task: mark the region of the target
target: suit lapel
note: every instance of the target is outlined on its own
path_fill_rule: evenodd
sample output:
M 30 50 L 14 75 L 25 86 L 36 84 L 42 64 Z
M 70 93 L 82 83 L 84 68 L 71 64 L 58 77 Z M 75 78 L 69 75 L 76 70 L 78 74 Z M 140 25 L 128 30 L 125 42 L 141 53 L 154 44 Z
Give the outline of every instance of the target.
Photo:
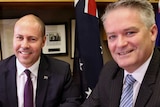
M 45 98 L 46 92 L 48 84 L 49 74 L 48 69 L 47 71 L 48 66 L 46 62 L 44 57 L 41 57 L 40 65 L 39 66 L 38 76 L 37 79 L 38 77 L 37 84 L 36 99 L 36 107 L 43 107 L 44 103 L 43 105 Z
M 143 86 L 145 85 L 141 86 L 139 93 L 137 97 L 137 98 L 136 102 L 135 107 L 142 107 L 140 106 L 145 107 L 146 104 L 150 97 L 152 93 L 152 90 L 147 86 Z
M 160 63 L 159 62 L 160 57 L 160 53 L 156 48 L 155 50 L 150 63 L 146 73 L 142 82 L 139 93 L 137 97 L 137 98 L 136 102 L 135 107 L 144 107 L 149 100 L 152 94 L 152 89 L 150 88 L 154 87 L 156 80 Z
M 115 75 L 113 76 L 113 80 L 111 84 L 111 88 L 110 99 L 111 97 L 110 102 L 110 107 L 118 107 L 119 105 L 119 101 L 121 97 L 121 91 L 122 93 L 121 89 L 122 91 L 123 79 L 123 69 L 118 70 L 120 71 L 116 71 Z
M 6 77 L 6 89 L 8 101 L 7 103 L 9 104 L 6 104 L 11 106 L 14 105 L 14 107 L 18 107 L 18 99 L 17 94 L 16 77 L 16 60 L 15 56 L 11 58 L 6 68 L 8 68 L 5 73 Z M 46 94 L 46 90 L 48 85 L 49 73 L 47 69 L 48 67 L 47 63 L 44 57 L 42 56 L 39 67 L 38 76 L 37 84 L 36 99 L 36 107 L 43 107 L 44 99 Z
M 10 104 L 10 106 L 14 105 L 14 107 L 18 107 L 18 99 L 17 94 L 16 79 L 16 68 L 15 61 L 16 63 L 15 59 L 17 58 L 13 57 L 12 56 L 11 61 L 9 61 L 8 65 L 7 65 L 9 69 L 8 70 L 6 73 L 6 87 L 7 97 L 9 102 L 7 102 L 9 106 Z

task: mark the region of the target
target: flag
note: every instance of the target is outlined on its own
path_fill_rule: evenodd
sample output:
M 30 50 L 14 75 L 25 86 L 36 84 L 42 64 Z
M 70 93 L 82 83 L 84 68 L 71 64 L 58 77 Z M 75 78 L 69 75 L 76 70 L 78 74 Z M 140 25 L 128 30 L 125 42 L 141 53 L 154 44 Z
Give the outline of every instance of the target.
M 96 6 L 96 2 L 93 0 L 78 0 L 80 1 L 75 1 L 76 19 L 75 38 L 75 51 L 74 55 L 73 78 L 76 83 L 79 87 L 80 90 L 79 90 L 83 101 L 87 98 L 92 91 L 96 85 L 102 66 L 103 66 L 102 49 L 100 42 L 100 37 L 99 22 L 97 10 Z
M 158 5 L 158 11 L 156 13 L 156 22 L 158 29 L 158 33 L 156 41 L 156 46 L 160 46 L 160 0 L 159 0 Z

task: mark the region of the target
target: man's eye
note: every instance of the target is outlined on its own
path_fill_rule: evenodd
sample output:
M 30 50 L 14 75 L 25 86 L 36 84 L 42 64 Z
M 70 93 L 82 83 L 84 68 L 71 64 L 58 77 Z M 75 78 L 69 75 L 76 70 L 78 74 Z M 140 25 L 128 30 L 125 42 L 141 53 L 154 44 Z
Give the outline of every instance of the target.
M 33 38 L 30 40 L 34 41 L 37 40 Z
M 31 43 L 32 42 L 34 42 L 38 39 L 34 38 L 30 38 Z
M 109 35 L 108 38 L 110 40 L 114 40 L 116 37 L 116 35 Z
M 131 36 L 135 34 L 137 32 L 131 31 L 130 32 L 126 32 L 127 37 L 128 36 Z
M 15 37 L 19 40 L 23 40 L 23 37 L 19 36 Z

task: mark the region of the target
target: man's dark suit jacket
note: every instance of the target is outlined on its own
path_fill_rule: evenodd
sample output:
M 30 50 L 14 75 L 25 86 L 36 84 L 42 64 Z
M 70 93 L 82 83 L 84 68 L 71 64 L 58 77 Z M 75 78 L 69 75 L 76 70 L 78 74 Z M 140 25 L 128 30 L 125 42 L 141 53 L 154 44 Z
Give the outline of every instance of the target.
M 72 83 L 72 78 L 69 64 L 59 60 L 47 57 L 47 56 L 42 55 L 41 58 L 38 73 L 37 87 L 36 94 L 36 107 L 77 107 L 78 101 L 76 101 L 78 97 L 78 93 L 76 91 L 76 87 L 71 87 Z M 0 62 L 0 107 L 18 107 L 17 93 L 16 84 L 16 58 L 14 55 Z
M 123 69 L 118 66 L 114 61 L 110 61 L 112 62 L 107 63 L 104 67 L 99 78 L 97 85 L 94 90 L 90 96 L 84 103 L 81 107 L 119 107 L 122 90 L 123 82 L 123 73 L 124 73 Z M 160 53 L 158 49 L 155 49 L 154 53 L 145 75 L 140 88 L 135 105 L 135 107 L 160 107 Z

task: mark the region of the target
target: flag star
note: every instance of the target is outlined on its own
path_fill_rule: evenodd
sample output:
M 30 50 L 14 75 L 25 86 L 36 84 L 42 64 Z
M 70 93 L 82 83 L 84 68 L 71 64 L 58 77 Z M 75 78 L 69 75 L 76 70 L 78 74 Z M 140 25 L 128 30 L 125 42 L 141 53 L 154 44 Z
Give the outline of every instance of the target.
M 48 78 L 48 76 L 44 76 L 44 79 L 47 80 Z
M 102 46 L 100 46 L 101 52 L 102 55 L 103 53 Z
M 87 95 L 86 99 L 87 98 L 88 98 L 92 91 L 88 86 L 88 91 L 85 91 L 85 92 Z
M 82 67 L 83 65 L 83 63 L 80 63 L 80 70 L 83 71 Z

